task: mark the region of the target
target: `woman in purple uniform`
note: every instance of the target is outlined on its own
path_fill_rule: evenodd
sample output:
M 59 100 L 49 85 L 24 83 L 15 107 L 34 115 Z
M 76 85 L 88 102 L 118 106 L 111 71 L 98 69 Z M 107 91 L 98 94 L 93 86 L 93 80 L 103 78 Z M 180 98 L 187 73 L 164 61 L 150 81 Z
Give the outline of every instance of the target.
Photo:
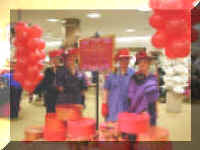
M 107 78 L 105 82 L 104 89 L 104 98 L 102 108 L 102 113 L 105 118 L 106 116 L 106 121 L 115 122 L 116 122 L 118 118 L 118 114 L 121 112 L 125 112 L 128 111 L 128 87 L 131 77 L 134 73 L 134 70 L 128 67 L 130 59 L 129 49 L 120 49 L 117 55 L 117 60 L 119 63 L 119 70 L 118 70 L 115 72 L 110 74 Z

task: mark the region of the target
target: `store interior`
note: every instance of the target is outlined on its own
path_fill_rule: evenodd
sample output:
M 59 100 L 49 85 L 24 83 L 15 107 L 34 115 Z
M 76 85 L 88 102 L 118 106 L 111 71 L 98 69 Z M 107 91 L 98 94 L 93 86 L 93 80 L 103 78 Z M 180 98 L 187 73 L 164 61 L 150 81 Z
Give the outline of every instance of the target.
M 44 61 L 46 67 L 48 66 L 49 58 L 48 53 L 53 50 L 62 48 L 64 45 L 67 31 L 65 24 L 67 19 L 72 18 L 76 19 L 80 21 L 80 30 L 77 31 L 75 37 L 79 40 L 86 38 L 99 37 L 114 36 L 115 41 L 114 52 L 115 54 L 120 49 L 125 48 L 129 48 L 132 58 L 130 62 L 129 67 L 136 69 L 135 63 L 136 59 L 135 54 L 145 48 L 147 53 L 155 56 L 156 58 L 151 68 L 152 72 L 158 73 L 164 82 L 160 87 L 160 96 L 158 100 L 158 126 L 163 127 L 169 132 L 169 141 L 191 141 L 191 98 L 187 91 L 188 87 L 188 81 L 190 74 L 190 69 L 191 61 L 190 57 L 185 58 L 180 61 L 174 61 L 171 63 L 162 50 L 154 47 L 151 42 L 151 38 L 155 31 L 149 24 L 149 19 L 152 14 L 152 9 L 145 9 L 143 10 L 100 10 L 96 11 L 86 10 L 11 10 L 11 27 L 13 27 L 16 22 L 21 21 L 28 23 L 30 25 L 39 25 L 43 31 L 42 39 L 45 41 L 46 45 L 45 49 L 46 57 Z M 24 90 L 21 99 L 19 116 L 17 119 L 11 120 L 11 128 L 10 132 L 12 141 L 19 141 L 24 140 L 25 136 L 24 131 L 31 126 L 44 126 L 46 113 L 43 100 L 37 100 L 39 99 L 38 95 L 33 95 L 31 100 L 30 94 Z M 85 108 L 83 111 L 83 116 L 89 118 L 96 119 L 96 83 L 92 81 L 92 75 L 91 71 L 85 71 L 88 81 L 88 90 L 86 91 Z M 99 124 L 103 123 L 105 119 L 101 114 L 101 106 L 103 98 L 104 72 L 100 72 L 99 77 Z M 173 81 L 169 79 L 173 78 L 173 70 L 170 70 L 170 66 L 180 71 L 180 77 L 175 77 Z M 11 44 L 11 60 L 15 53 L 15 47 Z M 173 85 L 172 91 L 177 94 L 174 94 L 168 92 Z M 161 68 L 165 73 L 163 74 L 157 71 Z M 9 60 L 6 65 L 2 66 L 9 68 Z M 12 40 L 12 33 L 11 35 L 10 34 Z

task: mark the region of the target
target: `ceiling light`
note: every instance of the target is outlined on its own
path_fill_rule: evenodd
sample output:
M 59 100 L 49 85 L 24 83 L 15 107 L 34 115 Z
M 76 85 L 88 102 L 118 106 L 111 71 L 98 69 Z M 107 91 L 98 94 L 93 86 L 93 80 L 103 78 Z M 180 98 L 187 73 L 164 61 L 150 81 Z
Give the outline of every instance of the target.
M 133 29 L 129 28 L 131 29 L 126 29 L 125 33 L 126 32 L 130 32 L 128 33 L 132 32 L 135 32 L 135 29 Z
M 152 11 L 152 9 L 147 5 L 143 5 L 145 6 L 141 6 L 136 9 L 140 11 L 147 12 Z
M 132 36 L 130 37 L 118 37 L 116 38 L 116 42 L 128 42 L 141 41 L 149 41 L 151 38 L 151 36 Z
M 94 18 L 100 18 L 101 16 L 101 14 L 93 12 L 89 13 L 87 15 L 88 18 L 96 19 Z
M 49 22 L 58 22 L 58 19 L 48 19 Z
M 47 47 L 56 47 L 61 45 L 62 43 L 62 41 L 47 41 L 46 44 Z

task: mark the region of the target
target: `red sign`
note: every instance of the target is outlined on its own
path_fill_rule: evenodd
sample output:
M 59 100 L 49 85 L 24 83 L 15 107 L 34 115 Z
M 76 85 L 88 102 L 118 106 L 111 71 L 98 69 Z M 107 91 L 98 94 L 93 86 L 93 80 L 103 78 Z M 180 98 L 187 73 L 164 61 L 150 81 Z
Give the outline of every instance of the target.
M 97 38 L 85 39 L 80 41 L 80 68 L 83 70 L 92 70 L 90 71 L 100 70 L 98 71 L 110 69 L 112 68 L 112 60 L 114 45 L 114 41 L 112 37 L 108 37 L 106 38 Z

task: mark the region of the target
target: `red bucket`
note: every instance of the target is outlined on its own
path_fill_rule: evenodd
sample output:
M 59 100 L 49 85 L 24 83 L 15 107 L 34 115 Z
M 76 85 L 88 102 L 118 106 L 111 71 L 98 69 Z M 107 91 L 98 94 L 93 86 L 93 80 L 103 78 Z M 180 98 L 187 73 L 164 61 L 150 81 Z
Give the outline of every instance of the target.
M 95 135 L 96 133 L 96 124 L 95 120 L 87 118 L 83 118 L 77 121 L 68 121 L 67 124 L 68 129 L 67 136 L 67 137 L 72 138 L 76 138 L 89 139 Z
M 44 139 L 48 141 L 65 141 L 66 139 L 66 134 L 67 128 L 65 122 L 62 121 L 58 119 L 55 113 L 48 113 L 46 116 L 45 122 L 44 135 Z
M 130 150 L 131 146 L 130 148 L 130 143 L 128 142 L 99 142 L 98 148 L 101 150 Z
M 56 108 L 56 113 L 59 120 L 67 121 L 72 120 L 77 120 L 81 119 L 82 115 L 82 109 L 83 109 L 81 105 L 75 104 L 66 104 L 62 105 L 57 105 Z
M 148 114 L 147 113 L 137 114 L 133 113 L 123 112 L 118 115 L 118 120 L 119 130 L 122 132 L 130 134 L 135 134 L 144 133 L 148 131 L 150 126 L 149 121 L 150 118 Z
M 134 147 L 135 150 L 148 150 L 146 149 L 151 150 L 172 150 L 172 143 L 169 141 L 165 142 L 137 142 Z
M 42 138 L 43 136 L 43 127 L 39 126 L 30 126 L 32 127 L 28 127 L 25 131 L 25 137 L 26 141 L 34 141 Z
M 151 127 L 148 132 L 144 133 L 138 135 L 138 137 L 137 141 L 168 141 L 169 139 L 169 134 L 168 130 L 160 127 Z

